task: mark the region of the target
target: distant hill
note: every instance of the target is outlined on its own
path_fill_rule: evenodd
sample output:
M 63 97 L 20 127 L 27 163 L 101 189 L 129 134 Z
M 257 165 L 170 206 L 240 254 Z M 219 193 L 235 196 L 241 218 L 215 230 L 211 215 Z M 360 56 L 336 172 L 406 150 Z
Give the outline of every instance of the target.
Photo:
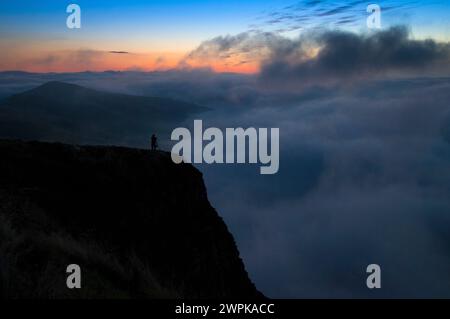
M 55 141 L 82 144 L 108 144 L 138 146 L 143 146 L 147 144 L 150 135 L 154 132 L 166 139 L 171 131 L 189 116 L 208 109 L 197 105 L 171 99 L 155 97 L 135 96 L 103 92 L 76 85 L 52 81 L 36 88 L 7 98 L 0 103 L 0 137 L 33 140 Z
M 173 163 L 168 153 L 117 147 L 98 147 L 0 140 L 0 298 L 221 298 L 263 298 L 248 277 L 233 238 L 223 221 L 209 202 L 201 173 L 191 165 Z M 74 263 L 80 265 L 82 272 L 82 289 L 69 290 L 66 286 L 66 266 Z

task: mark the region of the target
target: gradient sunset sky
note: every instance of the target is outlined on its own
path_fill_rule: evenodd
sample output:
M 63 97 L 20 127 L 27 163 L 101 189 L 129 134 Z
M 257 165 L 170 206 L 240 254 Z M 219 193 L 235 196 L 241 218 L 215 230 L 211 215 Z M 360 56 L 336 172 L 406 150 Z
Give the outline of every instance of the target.
M 133 0 L 124 1 L 116 0 L 83 0 L 73 1 L 47 0 L 27 0 L 13 1 L 5 0 L 0 3 L 0 71 L 11 70 L 21 70 L 35 72 L 65 72 L 119 70 L 142 70 L 146 71 L 175 68 L 184 57 L 203 42 L 218 36 L 234 35 L 244 32 L 269 32 L 288 37 L 295 37 L 309 29 L 319 27 L 332 29 L 339 28 L 366 33 L 367 4 L 378 3 L 382 9 L 382 28 L 399 23 L 409 26 L 415 38 L 431 38 L 441 41 L 450 41 L 450 0 L 422 1 L 392 0 L 373 2 L 357 0 L 344 1 L 240 0 L 217 1 L 199 0 L 173 0 L 155 1 Z M 244 65 L 229 66 L 218 59 L 207 64 L 216 71 L 257 72 L 259 61 L 251 61 Z M 68 29 L 66 25 L 66 7 L 73 2 L 81 6 L 82 29 Z M 192 66 L 205 66 L 200 63 Z

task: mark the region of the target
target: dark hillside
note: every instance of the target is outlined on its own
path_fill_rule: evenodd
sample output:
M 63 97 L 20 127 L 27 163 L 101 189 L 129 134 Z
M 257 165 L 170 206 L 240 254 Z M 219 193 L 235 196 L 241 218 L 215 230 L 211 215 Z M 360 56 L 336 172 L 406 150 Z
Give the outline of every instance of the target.
M 116 147 L 82 147 L 59 144 L 0 140 L 0 292 L 3 298 L 26 297 L 36 298 L 63 297 L 101 298 L 106 297 L 132 298 L 199 297 L 205 298 L 222 297 L 256 297 L 260 295 L 248 277 L 231 234 L 208 200 L 201 173 L 188 164 L 174 165 L 168 153 Z M 78 290 L 66 289 L 66 266 L 72 262 L 82 267 L 83 288 Z
M 142 147 L 148 144 L 149 136 L 153 133 L 158 133 L 165 140 L 169 140 L 170 132 L 189 116 L 208 109 L 194 104 L 166 98 L 126 95 L 99 91 L 72 84 L 53 81 L 28 91 L 11 96 L 0 102 L 0 137 L 5 138 L 59 142 L 74 144 L 107 144 Z

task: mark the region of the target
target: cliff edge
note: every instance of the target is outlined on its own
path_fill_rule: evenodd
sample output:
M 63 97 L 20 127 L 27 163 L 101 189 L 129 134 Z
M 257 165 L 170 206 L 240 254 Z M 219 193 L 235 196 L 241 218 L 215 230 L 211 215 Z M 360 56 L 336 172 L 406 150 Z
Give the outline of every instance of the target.
M 173 164 L 169 153 L 117 147 L 74 146 L 65 144 L 0 140 L 0 297 L 5 298 L 230 298 L 234 297 L 253 298 L 262 297 L 248 277 L 233 238 L 223 221 L 209 202 L 201 173 L 189 164 Z M 68 289 L 66 267 L 70 264 L 77 264 L 81 267 L 82 289 Z

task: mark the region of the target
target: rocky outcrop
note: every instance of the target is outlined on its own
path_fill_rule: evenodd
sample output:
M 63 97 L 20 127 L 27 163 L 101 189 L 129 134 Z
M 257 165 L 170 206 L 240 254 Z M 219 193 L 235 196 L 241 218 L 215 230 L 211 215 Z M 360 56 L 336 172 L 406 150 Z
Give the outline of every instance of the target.
M 100 147 L 0 140 L 0 293 L 3 298 L 203 298 L 237 297 L 252 298 L 262 297 L 248 277 L 233 238 L 223 221 L 209 202 L 201 173 L 189 164 L 173 164 L 168 153 L 116 147 Z M 66 268 L 68 264 L 79 264 L 82 270 L 82 288 L 71 290 L 66 287 Z

